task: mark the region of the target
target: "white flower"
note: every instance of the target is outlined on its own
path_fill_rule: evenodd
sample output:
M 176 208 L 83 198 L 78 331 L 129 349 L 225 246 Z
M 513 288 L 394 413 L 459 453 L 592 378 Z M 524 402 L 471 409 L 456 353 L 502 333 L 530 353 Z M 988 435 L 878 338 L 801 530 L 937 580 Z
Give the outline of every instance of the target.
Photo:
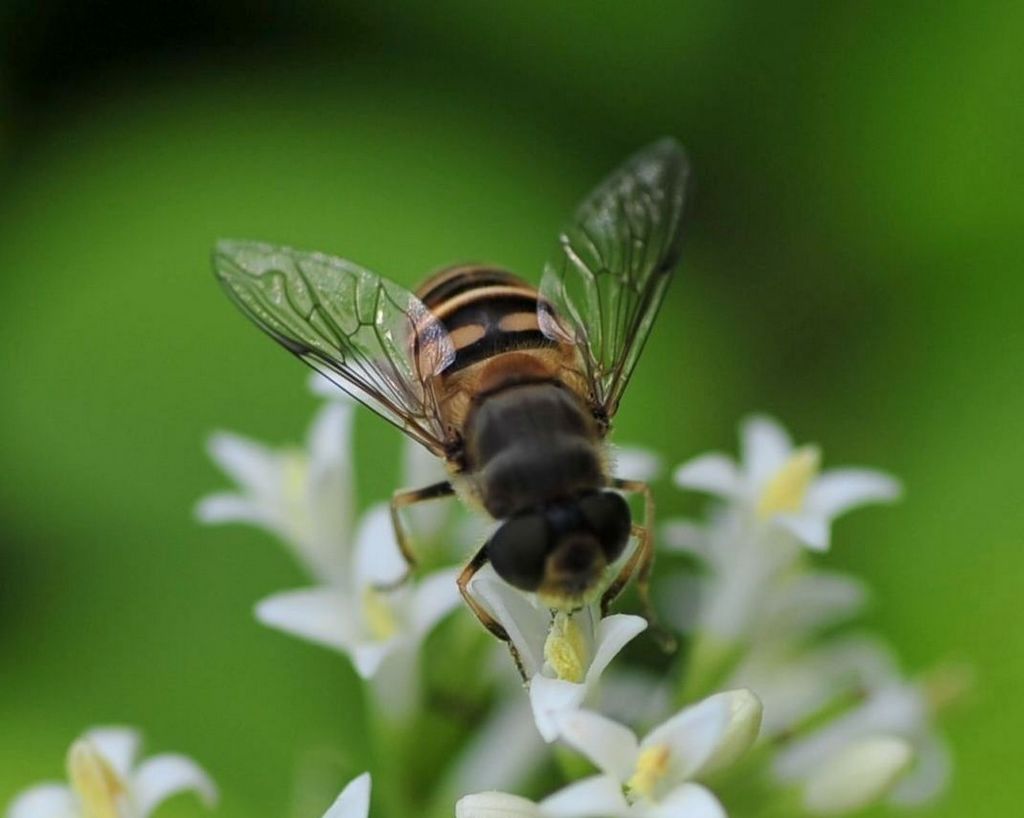
M 738 465 L 732 458 L 720 453 L 705 454 L 680 466 L 673 475 L 677 486 L 705 491 L 723 498 L 741 511 L 752 524 L 785 530 L 810 550 L 826 551 L 830 543 L 830 527 L 832 520 L 851 509 L 868 503 L 892 501 L 901 494 L 901 486 L 895 479 L 881 472 L 860 468 L 833 469 L 820 474 L 820 450 L 811 444 L 795 448 L 784 428 L 772 419 L 757 415 L 741 425 L 742 464 Z
M 369 813 L 371 786 L 371 776 L 367 771 L 354 779 L 346 786 L 330 808 L 329 808 L 322 818 L 368 818 Z
M 559 735 L 617 783 L 633 807 L 632 816 L 689 815 L 679 804 L 700 804 L 698 815 L 724 815 L 713 795 L 693 780 L 731 765 L 752 745 L 757 736 L 761 715 L 760 701 L 749 691 L 737 690 L 716 694 L 681 711 L 653 729 L 640 741 L 629 728 L 598 714 L 584 710 L 561 713 L 557 719 Z
M 538 803 L 522 797 L 502 792 L 482 792 L 464 796 L 456 804 L 456 818 L 616 818 L 629 814 L 630 809 L 617 782 L 608 776 L 598 776 L 590 777 L 573 783 Z M 721 812 L 702 812 L 691 810 L 677 813 L 678 818 L 718 818 Z
M 922 687 L 894 677 L 866 691 L 866 700 L 807 735 L 790 742 L 778 752 L 773 765 L 773 774 L 781 782 L 801 782 L 813 791 L 817 782 L 833 780 L 844 759 L 858 758 L 879 739 L 899 739 L 906 747 L 906 761 L 897 764 L 900 754 L 891 747 L 879 756 L 879 763 L 873 767 L 881 780 L 873 792 L 872 802 L 886 796 L 892 802 L 907 805 L 924 803 L 939 795 L 947 783 L 951 766 L 948 749 L 931 725 L 931 712 L 926 692 Z M 882 775 L 891 766 L 891 775 Z
M 212 435 L 208 444 L 210 456 L 238 484 L 240 491 L 218 493 L 205 497 L 197 506 L 197 518 L 206 523 L 245 522 L 264 528 L 282 539 L 312 576 L 324 582 L 340 580 L 347 568 L 354 514 L 354 480 L 352 472 L 352 432 L 355 404 L 343 398 L 327 404 L 319 411 L 311 427 L 305 448 L 272 448 L 232 433 L 222 432 Z
M 595 691 L 601 675 L 614 657 L 627 643 L 646 628 L 647 622 L 640 616 L 617 614 L 602 618 L 597 604 L 588 605 L 570 615 L 560 612 L 554 615 L 531 594 L 522 593 L 496 577 L 490 569 L 480 571 L 471 583 L 470 591 L 493 614 L 509 635 L 529 684 L 530 700 L 538 730 L 548 742 L 556 738 L 555 714 L 577 708 Z
M 38 785 L 18 795 L 8 808 L 7 818 L 147 818 L 161 802 L 182 791 L 194 791 L 208 807 L 218 800 L 215 785 L 205 772 L 191 759 L 178 754 L 163 754 L 135 763 L 140 741 L 138 732 L 129 728 L 108 727 L 90 730 L 72 744 L 67 755 L 68 785 L 53 782 Z
M 809 813 L 817 815 L 840 815 L 860 810 L 880 800 L 893 786 L 910 765 L 913 753 L 909 743 L 899 738 L 888 736 L 876 736 L 854 741 L 823 761 L 809 778 L 803 792 L 803 806 Z
M 391 590 L 381 589 L 394 583 L 405 574 L 405 566 L 396 542 L 387 507 L 381 504 L 370 509 L 364 516 L 357 531 L 353 553 L 344 571 L 344 580 L 339 583 L 277 593 L 259 602 L 256 607 L 256 617 L 262 623 L 298 637 L 336 649 L 348 655 L 361 678 L 374 680 L 374 687 L 391 716 L 403 716 L 414 697 L 414 665 L 420 643 L 429 632 L 459 601 L 455 569 L 440 570 L 417 581 L 408 581 Z

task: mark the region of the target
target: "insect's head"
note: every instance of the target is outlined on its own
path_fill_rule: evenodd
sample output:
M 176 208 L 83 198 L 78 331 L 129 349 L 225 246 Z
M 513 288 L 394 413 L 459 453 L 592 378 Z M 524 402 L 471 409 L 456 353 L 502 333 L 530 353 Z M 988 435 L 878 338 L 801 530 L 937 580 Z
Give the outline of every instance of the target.
M 629 538 L 631 519 L 628 505 L 619 494 L 609 491 L 587 493 L 566 502 L 523 512 L 511 517 L 496 531 L 487 544 L 488 557 L 499 577 L 520 590 L 535 592 L 558 607 L 578 605 L 596 588 L 606 568 L 620 556 Z

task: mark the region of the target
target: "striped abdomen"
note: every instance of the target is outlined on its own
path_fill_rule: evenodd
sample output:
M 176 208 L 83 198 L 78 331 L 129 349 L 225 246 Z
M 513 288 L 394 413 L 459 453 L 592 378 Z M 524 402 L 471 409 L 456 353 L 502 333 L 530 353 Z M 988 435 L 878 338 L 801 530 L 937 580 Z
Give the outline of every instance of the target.
M 451 375 L 471 365 L 505 352 L 556 346 L 540 330 L 537 318 L 537 290 L 509 272 L 481 265 L 465 265 L 447 269 L 435 275 L 420 287 L 416 294 L 447 329 L 456 351 L 456 359 L 444 374 Z

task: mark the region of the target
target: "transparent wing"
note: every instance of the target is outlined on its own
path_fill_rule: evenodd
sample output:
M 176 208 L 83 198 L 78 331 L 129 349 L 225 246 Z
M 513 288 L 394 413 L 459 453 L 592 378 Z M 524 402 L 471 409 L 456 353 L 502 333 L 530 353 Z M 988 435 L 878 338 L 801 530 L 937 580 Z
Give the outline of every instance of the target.
M 539 324 L 549 338 L 578 347 L 596 410 L 612 417 L 642 349 L 680 255 L 683 206 L 689 167 L 684 151 L 674 140 L 664 138 L 636 154 L 602 183 L 579 207 L 570 226 L 561 233 L 557 251 L 546 263 L 540 287 Z
M 445 434 L 430 384 L 430 378 L 453 362 L 456 353 L 447 332 L 421 301 L 407 290 L 348 261 L 326 255 L 247 241 L 220 241 L 213 252 L 214 271 L 229 295 L 245 314 L 282 345 L 344 390 L 439 455 L 445 451 Z

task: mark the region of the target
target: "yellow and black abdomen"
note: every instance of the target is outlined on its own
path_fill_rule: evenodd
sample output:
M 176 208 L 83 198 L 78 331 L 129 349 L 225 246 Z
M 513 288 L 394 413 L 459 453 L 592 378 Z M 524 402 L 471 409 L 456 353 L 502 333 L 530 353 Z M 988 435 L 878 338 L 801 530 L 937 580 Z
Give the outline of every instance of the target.
M 446 328 L 456 350 L 456 359 L 444 373 L 448 376 L 501 353 L 519 350 L 556 347 L 556 343 L 542 333 L 538 324 L 537 307 L 538 296 L 535 288 L 508 272 L 481 265 L 466 265 L 447 269 L 435 275 L 419 288 L 416 294 Z

